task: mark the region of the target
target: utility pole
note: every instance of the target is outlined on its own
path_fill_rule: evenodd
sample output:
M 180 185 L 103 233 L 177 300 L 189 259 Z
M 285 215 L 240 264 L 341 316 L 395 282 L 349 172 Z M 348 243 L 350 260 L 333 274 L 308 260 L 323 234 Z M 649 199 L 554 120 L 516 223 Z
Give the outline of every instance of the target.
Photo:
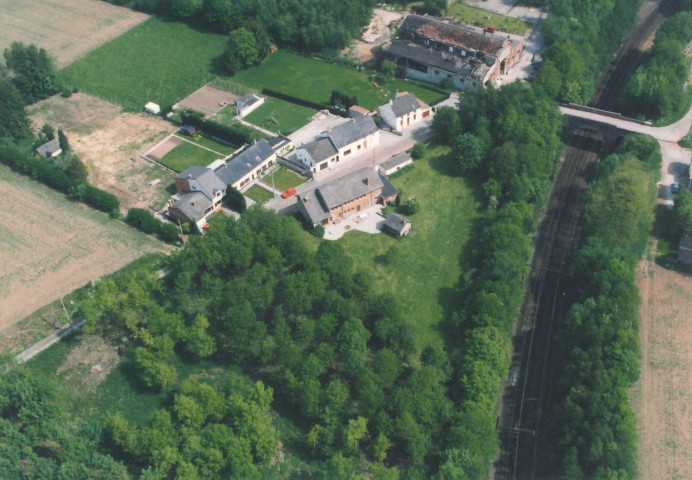
M 62 296 L 60 296 L 60 299 L 62 307 L 67 319 L 69 325 L 71 325 L 71 320 L 64 304 Z

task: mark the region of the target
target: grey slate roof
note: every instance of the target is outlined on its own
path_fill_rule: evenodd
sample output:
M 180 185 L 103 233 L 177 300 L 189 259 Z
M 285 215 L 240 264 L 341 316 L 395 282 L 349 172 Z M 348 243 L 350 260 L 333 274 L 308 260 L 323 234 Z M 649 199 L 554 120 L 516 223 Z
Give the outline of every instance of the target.
M 257 95 L 253 93 L 249 93 L 239 98 L 236 102 L 239 108 L 243 109 L 249 107 L 257 102 L 262 98 Z
M 496 58 L 491 56 L 485 56 L 483 60 L 478 59 L 470 56 L 464 57 L 459 57 L 437 50 L 420 45 L 408 40 L 397 39 L 393 41 L 387 49 L 390 54 L 399 57 L 408 59 L 424 65 L 429 65 L 435 68 L 473 79 L 478 81 L 482 81 L 490 68 L 485 61 L 491 62 L 491 65 L 495 64 Z
M 275 151 L 278 150 L 292 141 L 289 138 L 282 135 L 277 135 L 268 141 L 269 146 Z
M 316 224 L 328 218 L 330 210 L 350 201 L 382 188 L 382 196 L 390 196 L 398 191 L 386 178 L 371 167 L 366 167 L 301 194 L 299 200 L 312 222 Z M 366 178 L 370 179 L 368 185 L 366 182 Z M 385 194 L 386 190 L 390 195 Z
M 407 223 L 410 223 L 410 221 L 404 217 L 398 214 L 394 213 L 390 213 L 385 217 L 385 221 L 384 225 L 396 232 L 400 233 Z
M 201 166 L 190 166 L 182 172 L 177 175 L 174 179 L 190 179 L 197 180 L 199 176 L 205 173 L 209 169 Z
M 60 146 L 59 141 L 56 137 L 54 139 L 47 142 L 36 149 L 36 153 L 44 157 L 49 156 L 60 150 Z
M 204 217 L 204 211 L 212 205 L 211 200 L 202 193 L 200 192 L 191 192 L 184 195 L 171 206 L 181 211 L 186 217 L 195 222 L 196 222 Z
M 330 138 L 322 137 L 301 146 L 300 148 L 305 150 L 308 153 L 315 163 L 318 163 L 325 159 L 335 156 L 338 152 Z
M 685 264 L 692 265 L 692 236 L 688 236 L 680 239 L 678 255 L 678 261 Z
M 224 184 L 231 185 L 239 180 L 256 168 L 264 161 L 274 154 L 274 150 L 265 139 L 261 139 L 254 144 L 247 147 L 232 157 L 227 160 L 225 164 L 216 168 L 215 172 Z
M 385 104 L 390 106 L 396 118 L 404 115 L 415 111 L 421 107 L 420 103 L 413 93 L 409 93 L 403 96 L 399 96 L 391 101 L 391 103 Z
M 337 149 L 339 149 L 348 145 L 376 132 L 378 129 L 373 119 L 368 115 L 350 119 L 350 120 L 332 129 L 328 134 Z
M 381 163 L 380 165 L 384 170 L 388 170 L 396 167 L 410 161 L 412 156 L 408 153 L 404 152 L 389 159 Z
M 198 182 L 202 192 L 210 199 L 212 199 L 217 191 L 222 191 L 226 189 L 226 185 L 210 168 L 195 166 L 189 167 L 180 174 L 176 176 L 176 179 L 184 179 L 195 180 Z

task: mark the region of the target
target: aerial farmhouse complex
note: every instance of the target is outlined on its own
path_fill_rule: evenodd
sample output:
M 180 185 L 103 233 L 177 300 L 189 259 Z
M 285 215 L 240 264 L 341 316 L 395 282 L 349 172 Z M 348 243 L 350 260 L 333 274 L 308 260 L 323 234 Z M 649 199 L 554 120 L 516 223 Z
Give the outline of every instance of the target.
M 386 49 L 387 55 L 397 63 L 400 72 L 407 77 L 439 84 L 446 78 L 450 78 L 454 88 L 462 90 L 468 87 L 478 87 L 497 80 L 499 76 L 507 73 L 520 58 L 524 47 L 523 42 L 485 30 L 480 32 L 475 29 L 435 17 L 409 14 L 404 19 L 399 27 L 398 36 Z
M 413 93 L 401 92 L 393 99 L 379 108 L 379 113 L 383 121 L 395 131 L 401 132 L 406 128 L 414 126 L 419 123 L 424 119 L 431 116 L 432 112 L 432 108 L 415 97 Z

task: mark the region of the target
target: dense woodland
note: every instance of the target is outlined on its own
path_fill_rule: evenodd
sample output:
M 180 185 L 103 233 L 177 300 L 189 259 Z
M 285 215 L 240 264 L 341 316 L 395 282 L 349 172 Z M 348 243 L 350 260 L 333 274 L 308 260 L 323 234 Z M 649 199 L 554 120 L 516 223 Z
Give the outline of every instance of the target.
M 155 13 L 175 19 L 201 24 L 220 33 L 227 34 L 238 29 L 265 32 L 268 38 L 279 46 L 307 52 L 319 52 L 325 50 L 341 49 L 351 41 L 369 21 L 375 2 L 371 0 L 341 0 L 335 1 L 313 0 L 107 0 L 112 3 L 129 6 L 148 13 Z
M 619 100 L 619 106 L 625 114 L 640 115 L 653 120 L 658 120 L 676 113 L 682 115 L 689 106 L 683 86 L 689 79 L 688 57 L 683 53 L 684 48 L 692 38 L 692 11 L 681 12 L 666 20 L 656 33 L 653 46 L 642 55 L 641 63 L 627 84 L 622 96 Z
M 584 215 L 582 244 L 571 270 L 570 288 L 576 291 L 576 302 L 558 329 L 557 351 L 566 352 L 553 378 L 559 379 L 555 389 L 556 401 L 549 415 L 556 447 L 555 470 L 573 479 L 636 479 L 637 437 L 634 414 L 629 404 L 628 390 L 638 378 L 640 359 L 638 331 L 640 300 L 635 282 L 635 268 L 644 250 L 651 225 L 656 192 L 656 182 L 660 176 L 661 157 L 659 145 L 653 137 L 629 136 L 619 148 L 600 163 L 598 177 L 590 187 Z

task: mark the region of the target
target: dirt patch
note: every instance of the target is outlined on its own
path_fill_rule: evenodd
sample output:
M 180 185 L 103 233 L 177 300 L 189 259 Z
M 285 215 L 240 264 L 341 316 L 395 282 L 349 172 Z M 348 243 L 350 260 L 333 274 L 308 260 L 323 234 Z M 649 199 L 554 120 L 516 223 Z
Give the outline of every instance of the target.
M 70 201 L 63 195 L 23 176 L 14 173 L 4 166 L 0 166 L 0 191 L 2 195 L 2 207 L 0 211 L 0 317 L 0 329 L 4 329 L 47 304 L 93 280 L 114 272 L 146 253 L 170 251 L 170 247 L 86 206 Z
M 692 313 L 692 278 L 688 275 L 667 270 L 654 263 L 655 251 L 641 262 L 637 270 L 637 284 L 642 298 L 640 336 L 642 355 L 641 378 L 631 391 L 632 404 L 637 417 L 637 427 L 639 434 L 639 471 L 641 480 L 680 480 L 692 478 Z
M 389 26 L 391 22 L 397 22 L 403 17 L 403 13 L 390 11 L 381 9 L 374 9 L 372 18 L 369 24 L 363 32 L 360 39 L 352 43 L 351 47 L 345 49 L 343 53 L 349 54 L 360 61 L 366 63 L 373 61 L 380 46 L 390 39 L 391 33 Z
M 132 207 L 160 209 L 170 194 L 166 190 L 174 181 L 173 174 L 140 158 L 142 154 L 171 132 L 175 131 L 176 127 L 163 119 L 139 113 L 124 113 L 120 106 L 79 92 L 66 99 L 57 95 L 33 105 L 29 110 L 34 127 L 38 129 L 45 123 L 64 130 L 75 152 L 89 168 L 89 182 L 116 195 L 121 200 L 121 209 L 125 211 Z M 154 187 L 148 185 L 154 179 L 160 180 Z
M 174 108 L 179 109 L 190 109 L 202 112 L 208 117 L 214 115 L 226 106 L 230 104 L 234 104 L 239 96 L 209 85 L 205 85 L 175 105 Z
M 145 14 L 97 0 L 3 0 L 0 4 L 0 52 L 17 41 L 27 44 L 34 44 L 47 50 L 56 60 L 58 68 L 64 67 L 99 46 L 122 34 L 150 17 Z
M 175 136 L 171 136 L 166 139 L 146 154 L 147 156 L 152 158 L 158 161 L 164 156 L 184 141 L 180 138 Z
M 93 392 L 98 385 L 102 383 L 113 368 L 118 365 L 119 359 L 115 346 L 107 342 L 99 336 L 86 334 L 81 337 L 78 345 L 71 349 L 69 355 L 56 371 L 56 375 L 61 375 L 64 379 L 74 385 L 78 385 L 81 391 Z

